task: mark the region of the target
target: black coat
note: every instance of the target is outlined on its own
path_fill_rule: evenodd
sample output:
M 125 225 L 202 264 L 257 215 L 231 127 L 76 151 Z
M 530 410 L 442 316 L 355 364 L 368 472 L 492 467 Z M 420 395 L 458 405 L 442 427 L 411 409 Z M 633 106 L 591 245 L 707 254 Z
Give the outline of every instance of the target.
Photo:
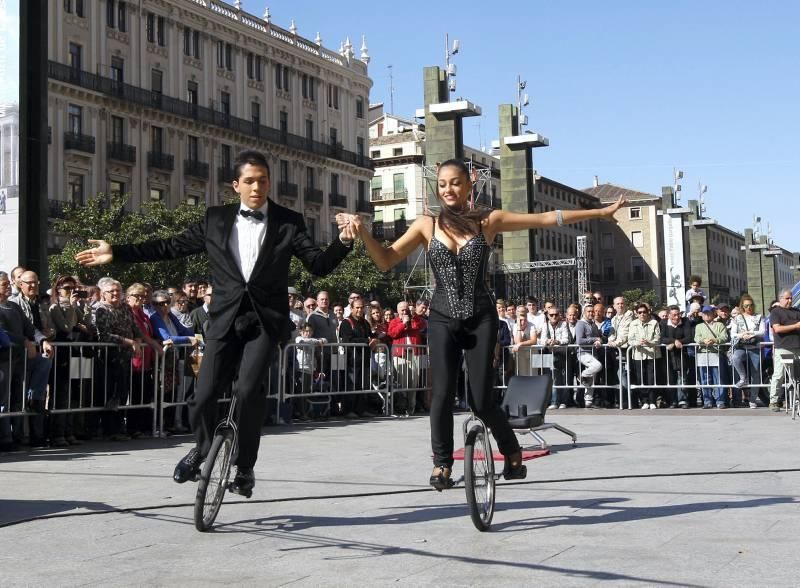
M 324 252 L 315 245 L 301 214 L 269 201 L 267 217 L 267 232 L 250 278 L 246 283 L 229 247 L 229 239 L 240 207 L 240 203 L 209 207 L 203 221 L 191 226 L 183 233 L 175 237 L 135 244 L 113 246 L 114 260 L 126 262 L 158 261 L 207 252 L 214 292 L 209 311 L 209 331 L 205 336 L 210 339 L 220 339 L 229 332 L 237 316 L 244 297 L 249 296 L 252 307 L 264 328 L 281 342 L 288 340 L 294 327 L 288 318 L 287 307 L 288 274 L 291 257 L 296 255 L 311 273 L 322 276 L 332 272 L 352 248 L 336 238 Z

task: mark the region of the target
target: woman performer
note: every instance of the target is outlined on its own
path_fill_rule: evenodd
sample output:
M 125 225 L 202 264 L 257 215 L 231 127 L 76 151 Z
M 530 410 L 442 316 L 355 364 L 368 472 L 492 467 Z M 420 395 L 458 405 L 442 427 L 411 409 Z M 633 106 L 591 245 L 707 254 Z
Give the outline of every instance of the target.
M 426 215 L 417 218 L 404 235 L 387 247 L 375 240 L 357 215 L 350 216 L 351 227 L 363 240 L 370 256 L 381 271 L 389 270 L 420 246 L 425 246 L 435 276 L 436 286 L 431 300 L 428 333 L 433 392 L 430 416 L 434 468 L 430 477 L 430 485 L 439 491 L 452 487 L 453 443 L 452 399 L 455 395 L 462 349 L 466 355 L 473 410 L 490 428 L 505 459 L 504 479 L 523 479 L 527 472 L 522 460 L 520 445 L 499 404 L 493 386 L 492 355 L 495 345 L 498 318 L 494 298 L 485 283 L 485 274 L 492 243 L 497 233 L 560 226 L 599 218 L 611 220 L 623 203 L 623 199 L 601 209 L 556 211 L 526 214 L 495 210 L 476 210 L 468 205 L 473 186 L 465 163 L 457 160 L 448 160 L 439 166 L 437 177 L 437 195 L 442 208 L 437 216 Z

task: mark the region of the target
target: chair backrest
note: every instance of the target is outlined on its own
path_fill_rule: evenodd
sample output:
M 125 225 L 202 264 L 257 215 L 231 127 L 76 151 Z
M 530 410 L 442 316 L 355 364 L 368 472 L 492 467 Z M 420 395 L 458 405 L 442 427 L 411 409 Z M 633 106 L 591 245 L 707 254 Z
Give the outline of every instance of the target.
M 510 378 L 503 400 L 503 408 L 511 417 L 518 417 L 538 415 L 544 416 L 551 399 L 552 385 L 552 376 L 549 371 L 541 375 L 529 376 L 514 376 Z

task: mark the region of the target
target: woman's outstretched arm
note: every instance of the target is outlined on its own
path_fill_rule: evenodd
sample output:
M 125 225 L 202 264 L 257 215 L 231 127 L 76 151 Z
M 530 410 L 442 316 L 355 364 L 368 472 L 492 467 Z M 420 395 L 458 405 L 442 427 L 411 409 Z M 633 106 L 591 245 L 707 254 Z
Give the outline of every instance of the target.
M 386 247 L 372 237 L 369 227 L 363 221 L 359 215 L 337 215 L 337 223 L 341 217 L 346 217 L 354 234 L 362 239 L 369 255 L 375 263 L 379 270 L 385 272 L 395 266 L 413 252 L 417 247 L 425 245 L 426 241 L 422 228 L 429 222 L 427 217 L 422 216 L 417 218 L 402 236 Z
M 602 219 L 614 222 L 614 214 L 625 203 L 624 198 L 620 197 L 615 203 L 598 209 L 589 209 L 552 211 L 541 213 L 517 213 L 500 210 L 493 210 L 488 218 L 487 228 L 495 234 L 508 231 L 513 231 L 546 227 L 552 227 L 580 222 L 595 219 Z

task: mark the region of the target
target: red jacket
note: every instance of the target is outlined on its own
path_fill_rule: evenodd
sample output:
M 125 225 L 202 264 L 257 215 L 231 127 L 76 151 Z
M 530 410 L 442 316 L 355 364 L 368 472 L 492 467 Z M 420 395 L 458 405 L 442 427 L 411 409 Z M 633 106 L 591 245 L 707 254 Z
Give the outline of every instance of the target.
M 402 357 L 407 354 L 408 348 L 403 346 L 408 344 L 413 345 L 424 345 L 423 331 L 426 329 L 425 321 L 417 315 L 413 315 L 410 323 L 406 326 L 400 317 L 393 318 L 389 323 L 387 331 L 392 343 L 392 355 L 398 357 Z M 419 355 L 423 353 L 422 349 L 413 347 L 415 355 Z

